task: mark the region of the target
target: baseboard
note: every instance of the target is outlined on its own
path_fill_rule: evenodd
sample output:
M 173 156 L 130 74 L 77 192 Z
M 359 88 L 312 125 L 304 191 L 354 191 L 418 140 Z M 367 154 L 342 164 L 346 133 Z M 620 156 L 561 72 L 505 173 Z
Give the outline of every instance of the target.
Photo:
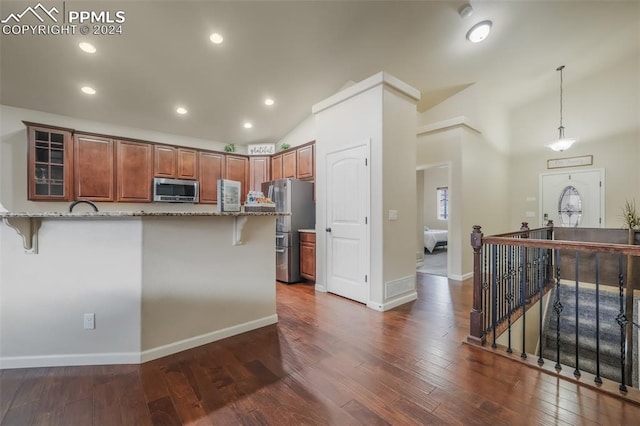
M 143 351 L 140 355 L 140 362 L 142 363 L 166 356 L 223 339 L 229 337 L 260 328 L 269 325 L 277 323 L 278 319 L 276 314 L 223 329 L 204 334 Z
M 452 280 L 459 281 L 464 281 L 468 279 L 473 277 L 473 272 L 468 272 L 470 273 L 462 274 L 464 275 L 450 274 L 449 273 L 448 278 Z
M 8 357 L 0 357 L 0 369 L 71 366 L 94 365 L 133 364 L 139 364 L 226 338 L 266 326 L 277 323 L 278 319 L 277 314 L 269 316 L 234 326 L 164 345 L 141 352 L 73 354 Z
M 0 358 L 0 369 L 48 367 L 77 366 L 90 365 L 129 364 L 140 364 L 140 352 L 128 352 L 126 353 L 71 354 L 32 356 L 8 357 L 4 357 Z
M 396 299 L 386 302 L 382 304 L 373 302 L 368 302 L 367 307 L 375 310 L 383 312 L 389 310 L 406 303 L 413 301 L 417 299 L 417 291 L 412 292 L 404 295 Z

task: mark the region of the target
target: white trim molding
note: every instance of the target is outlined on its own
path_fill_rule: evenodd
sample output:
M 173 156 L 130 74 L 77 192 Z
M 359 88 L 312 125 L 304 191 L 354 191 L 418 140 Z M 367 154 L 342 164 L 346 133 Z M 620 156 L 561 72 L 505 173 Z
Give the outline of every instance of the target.
M 453 118 L 429 124 L 418 127 L 417 132 L 417 136 L 437 132 L 454 128 L 459 127 L 464 127 L 479 134 L 483 133 L 478 129 L 478 127 L 471 123 L 469 119 L 465 116 L 459 116 Z

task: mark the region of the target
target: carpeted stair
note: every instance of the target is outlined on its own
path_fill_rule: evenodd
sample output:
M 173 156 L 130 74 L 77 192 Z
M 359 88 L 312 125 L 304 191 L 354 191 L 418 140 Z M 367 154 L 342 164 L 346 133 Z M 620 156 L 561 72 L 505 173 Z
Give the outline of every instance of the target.
M 600 289 L 600 376 L 619 382 L 621 378 L 620 359 L 620 327 L 616 319 L 620 312 L 620 301 L 618 292 L 603 291 Z M 578 336 L 579 370 L 596 374 L 596 294 L 595 289 L 581 288 L 579 290 L 578 309 L 579 338 Z M 562 311 L 560 315 L 560 363 L 575 368 L 576 362 L 575 350 L 576 346 L 576 313 L 575 286 L 562 284 L 559 288 Z M 557 358 L 556 344 L 557 330 L 557 315 L 554 307 L 556 296 L 554 287 L 548 307 L 542 345 L 544 358 L 555 363 Z

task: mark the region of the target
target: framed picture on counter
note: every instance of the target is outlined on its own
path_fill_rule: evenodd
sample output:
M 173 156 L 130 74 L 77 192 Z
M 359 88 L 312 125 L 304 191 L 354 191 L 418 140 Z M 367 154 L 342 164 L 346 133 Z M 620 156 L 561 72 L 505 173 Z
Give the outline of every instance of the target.
M 217 179 L 218 212 L 237 212 L 241 211 L 241 182 L 225 179 Z

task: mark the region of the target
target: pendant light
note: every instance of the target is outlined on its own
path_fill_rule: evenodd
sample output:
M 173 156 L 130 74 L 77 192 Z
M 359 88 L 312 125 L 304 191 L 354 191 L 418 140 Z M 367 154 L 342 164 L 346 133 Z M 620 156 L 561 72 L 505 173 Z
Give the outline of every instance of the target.
M 571 138 L 565 138 L 564 131 L 563 120 L 562 122 L 563 114 L 563 70 L 566 66 L 562 65 L 555 70 L 560 72 L 560 117 L 559 136 L 558 140 L 546 146 L 554 151 L 561 152 L 570 148 L 577 139 Z

